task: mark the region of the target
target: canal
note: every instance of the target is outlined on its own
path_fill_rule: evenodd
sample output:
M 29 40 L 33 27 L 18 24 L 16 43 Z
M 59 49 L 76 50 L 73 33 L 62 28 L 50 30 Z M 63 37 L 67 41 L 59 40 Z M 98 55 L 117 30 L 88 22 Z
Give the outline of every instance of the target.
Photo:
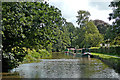
M 99 60 L 94 58 L 78 57 L 77 57 L 66 55 L 62 53 L 53 53 L 53 55 L 51 59 L 41 59 L 40 62 L 36 63 L 32 63 L 22 64 L 18 66 L 19 67 L 13 69 L 8 73 L 4 73 L 3 78 L 14 78 L 12 77 L 19 78 L 115 78 L 120 79 L 120 74 L 116 72 L 115 71 L 115 70 L 109 67 L 105 64 Z

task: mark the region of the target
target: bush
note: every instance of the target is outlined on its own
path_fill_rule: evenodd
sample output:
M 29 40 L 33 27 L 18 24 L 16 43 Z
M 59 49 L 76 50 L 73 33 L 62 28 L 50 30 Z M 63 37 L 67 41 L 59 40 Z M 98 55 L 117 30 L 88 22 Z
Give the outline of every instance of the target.
M 116 55 L 120 55 L 120 50 L 119 52 L 120 48 L 120 45 L 115 45 L 117 46 L 113 45 L 109 47 L 91 47 L 90 50 L 91 52 L 98 53 L 111 54 L 109 53 Z
M 51 54 L 47 51 L 44 49 L 39 50 L 37 51 L 34 49 L 30 50 L 30 49 L 27 50 L 28 54 L 24 57 L 23 63 L 33 62 L 37 62 L 35 61 L 39 62 L 40 60 L 39 59 L 47 58 L 51 58 Z

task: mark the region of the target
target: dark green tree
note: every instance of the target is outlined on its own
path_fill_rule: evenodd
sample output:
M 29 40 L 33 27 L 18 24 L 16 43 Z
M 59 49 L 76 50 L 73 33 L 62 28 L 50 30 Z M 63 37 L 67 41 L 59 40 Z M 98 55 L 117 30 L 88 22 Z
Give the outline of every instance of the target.
M 65 26 L 66 24 L 66 28 L 67 30 L 69 35 L 68 35 L 70 39 L 71 45 L 69 46 L 74 47 L 75 47 L 75 45 L 74 40 L 76 36 L 75 37 L 76 33 L 76 29 L 74 25 L 70 22 L 66 22 Z
M 69 33 L 67 29 L 66 22 L 66 21 L 63 17 L 62 22 L 63 20 L 63 24 L 57 28 L 56 27 L 55 34 L 56 38 L 55 36 L 55 42 L 53 46 L 53 51 L 58 51 L 56 52 L 64 51 L 65 48 L 70 46 L 71 42 L 70 41 Z
M 118 35 L 120 32 L 120 25 L 119 27 L 120 23 L 120 1 L 112 1 L 114 2 L 110 2 L 112 3 L 108 6 L 113 8 L 113 12 L 109 14 L 110 18 L 109 16 L 109 20 L 115 20 L 113 23 L 113 29 Z
M 18 2 L 20 3 L 14 2 L 3 2 L 2 5 L 2 23 L 3 28 L 2 33 L 2 37 L 3 53 L 2 57 L 3 63 L 3 71 L 9 71 L 7 70 L 15 67 L 18 66 L 19 63 L 22 62 L 24 57 L 27 53 L 25 49 L 36 49 L 34 50 L 42 49 L 46 49 L 46 48 L 51 46 L 52 43 L 54 43 L 54 38 L 53 40 L 54 36 L 55 38 L 54 31 L 60 25 L 62 25 L 62 18 L 61 11 L 53 6 L 49 6 L 49 4 L 45 2 Z
M 101 34 L 105 35 L 107 31 L 110 26 L 111 25 L 101 20 L 97 20 L 99 19 L 93 21 L 95 25 L 96 25 L 98 29 Z
M 102 35 L 99 33 L 98 28 L 94 25 L 93 21 L 89 20 L 90 13 L 87 11 L 85 11 L 79 10 L 78 13 L 77 19 L 78 17 L 77 22 L 79 26 L 80 24 L 80 27 L 77 32 L 79 32 L 77 36 L 78 36 L 76 40 L 76 41 L 80 48 L 81 47 L 87 47 L 98 46 L 103 39 Z
M 113 42 L 114 45 L 119 45 L 120 41 L 119 39 L 120 33 L 120 1 L 118 0 L 114 0 L 114 2 L 113 0 L 109 6 L 110 7 L 114 8 L 113 9 L 113 12 L 109 14 L 110 18 L 109 16 L 109 20 L 114 20 L 112 26 L 112 34 L 114 34 L 114 41 L 112 38 Z
M 82 28 L 81 30 L 81 34 L 80 32 L 81 38 L 80 36 L 81 41 L 80 45 L 83 47 L 92 47 L 99 46 L 99 45 L 102 41 L 104 38 L 103 37 L 99 32 L 97 28 L 92 21 L 89 21 L 87 24 L 87 26 Z
M 109 27 L 106 31 L 104 38 L 105 40 L 110 39 L 111 41 L 114 40 L 115 36 L 116 36 L 114 31 L 113 30 L 112 24 L 110 27 L 109 25 Z
M 78 16 L 75 17 L 77 17 L 77 21 L 76 21 L 80 27 L 85 26 L 85 24 L 89 21 L 90 13 L 88 11 L 80 10 L 78 12 Z

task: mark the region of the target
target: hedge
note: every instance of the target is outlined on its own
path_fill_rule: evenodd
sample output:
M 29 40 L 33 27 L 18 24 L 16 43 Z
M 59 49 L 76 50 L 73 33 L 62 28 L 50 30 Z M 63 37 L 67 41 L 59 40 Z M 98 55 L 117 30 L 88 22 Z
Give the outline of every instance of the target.
M 90 50 L 91 52 L 98 53 L 110 54 L 111 52 L 111 54 L 120 55 L 120 45 L 116 45 L 116 47 L 114 44 L 113 46 L 107 47 L 91 47 Z

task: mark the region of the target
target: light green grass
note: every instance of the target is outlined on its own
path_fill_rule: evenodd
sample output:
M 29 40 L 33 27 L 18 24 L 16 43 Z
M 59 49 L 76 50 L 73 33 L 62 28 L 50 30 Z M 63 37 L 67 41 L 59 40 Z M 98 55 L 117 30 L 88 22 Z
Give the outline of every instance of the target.
M 116 64 L 120 63 L 120 58 L 113 56 L 100 53 L 90 53 L 93 55 L 99 56 L 101 58 L 105 60 L 107 60 L 113 63 L 118 63 Z
M 96 55 L 102 58 L 119 58 L 115 56 L 110 55 L 112 56 L 106 54 L 98 53 L 91 53 L 92 55 Z

